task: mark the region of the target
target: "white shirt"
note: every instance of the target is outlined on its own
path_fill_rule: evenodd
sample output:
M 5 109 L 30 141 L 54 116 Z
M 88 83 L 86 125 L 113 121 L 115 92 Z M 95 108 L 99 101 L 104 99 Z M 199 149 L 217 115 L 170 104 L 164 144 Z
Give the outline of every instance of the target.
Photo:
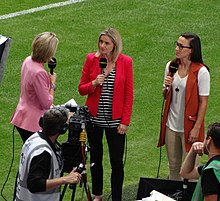
M 166 126 L 167 126 L 172 130 L 176 132 L 184 132 L 184 122 L 185 102 L 185 95 L 186 83 L 188 78 L 188 74 L 186 77 L 182 78 L 179 76 L 178 71 L 174 74 L 174 79 L 172 85 L 172 98 L 171 102 L 167 121 Z M 198 80 L 199 96 L 209 96 L 210 88 L 210 75 L 206 67 L 204 66 L 202 67 L 201 67 L 198 73 Z M 168 62 L 165 69 L 165 74 L 164 78 L 165 78 L 169 71 L 169 63 L 171 62 Z

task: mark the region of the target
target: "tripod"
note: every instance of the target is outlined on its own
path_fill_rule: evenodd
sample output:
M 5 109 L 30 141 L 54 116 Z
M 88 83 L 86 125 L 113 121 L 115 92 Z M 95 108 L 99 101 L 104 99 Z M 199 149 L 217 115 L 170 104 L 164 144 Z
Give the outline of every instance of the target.
M 86 144 L 86 136 L 85 125 L 86 124 L 82 123 L 82 131 L 80 132 L 80 136 L 79 140 L 81 144 L 81 149 L 82 161 L 77 168 L 77 172 L 81 173 L 82 177 L 81 179 L 80 186 L 84 185 L 84 188 L 86 193 L 87 199 L 88 201 L 92 201 L 92 197 L 90 191 L 87 178 L 87 174 L 86 170 L 87 166 L 86 165 L 87 153 L 89 150 L 87 145 Z M 70 183 L 69 188 L 73 190 L 72 191 L 71 201 L 74 201 L 76 189 L 77 184 L 71 184 Z M 65 192 L 68 185 L 69 184 L 65 184 L 64 188 L 61 195 L 60 201 L 62 201 L 64 197 Z

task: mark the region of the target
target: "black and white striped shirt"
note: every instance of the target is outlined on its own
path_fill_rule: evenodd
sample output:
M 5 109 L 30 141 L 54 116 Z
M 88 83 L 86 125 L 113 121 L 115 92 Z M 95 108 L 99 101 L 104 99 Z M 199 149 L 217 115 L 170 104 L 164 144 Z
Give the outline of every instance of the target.
M 114 68 L 107 77 L 106 77 L 102 86 L 102 90 L 99 102 L 98 107 L 97 117 L 92 117 L 91 120 L 94 124 L 95 125 L 101 127 L 113 128 L 117 127 L 120 123 L 120 119 L 118 119 L 112 120 L 112 104 L 113 96 L 114 84 L 116 72 L 115 68 Z

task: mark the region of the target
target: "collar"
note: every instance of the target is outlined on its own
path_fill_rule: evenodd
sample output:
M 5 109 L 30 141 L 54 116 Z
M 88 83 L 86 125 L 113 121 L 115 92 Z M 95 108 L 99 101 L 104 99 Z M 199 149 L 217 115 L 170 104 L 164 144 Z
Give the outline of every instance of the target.
M 40 137 L 46 141 L 48 143 L 55 153 L 59 150 L 58 149 L 56 145 L 57 143 L 56 141 L 55 144 L 53 143 L 47 135 L 45 135 L 43 131 L 39 131 L 38 133 Z
M 220 161 L 220 155 L 216 155 L 214 156 L 208 160 L 208 161 L 205 166 L 206 168 L 213 160 L 217 160 Z

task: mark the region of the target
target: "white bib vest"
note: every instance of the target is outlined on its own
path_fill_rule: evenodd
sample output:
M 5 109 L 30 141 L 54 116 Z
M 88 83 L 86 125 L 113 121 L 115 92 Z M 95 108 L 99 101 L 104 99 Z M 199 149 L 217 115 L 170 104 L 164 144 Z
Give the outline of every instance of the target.
M 45 151 L 47 151 L 51 156 L 51 165 L 50 169 L 51 171 L 48 179 L 52 179 L 61 177 L 60 176 L 61 170 L 60 170 L 58 161 L 56 155 L 50 146 L 47 141 L 41 138 L 38 133 L 35 133 L 26 141 L 22 148 L 22 150 L 19 168 L 19 174 L 17 180 L 16 196 L 15 201 L 59 201 L 60 199 L 60 187 L 55 188 L 44 192 L 32 193 L 28 190 L 27 185 L 27 179 L 32 158 L 39 155 Z

